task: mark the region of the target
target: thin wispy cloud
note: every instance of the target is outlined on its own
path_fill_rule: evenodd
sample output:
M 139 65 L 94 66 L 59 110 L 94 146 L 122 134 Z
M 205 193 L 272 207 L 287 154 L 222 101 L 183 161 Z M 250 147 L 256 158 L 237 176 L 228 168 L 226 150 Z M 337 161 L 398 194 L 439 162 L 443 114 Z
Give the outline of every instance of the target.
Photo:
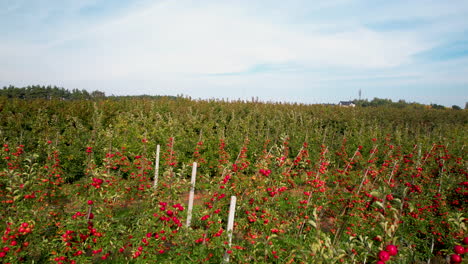
M 452 105 L 463 105 L 468 99 L 468 89 L 459 89 L 464 85 L 468 87 L 468 57 L 467 42 L 468 23 L 465 18 L 468 13 L 468 5 L 463 1 L 444 2 L 440 1 L 353 1 L 349 0 L 317 1 L 117 1 L 90 0 L 81 1 L 5 1 L 2 13 L 0 33 L 0 85 L 56 84 L 69 88 L 101 89 L 108 94 L 185 94 L 196 98 L 227 97 L 234 99 L 255 96 L 265 100 L 293 101 L 298 100 L 305 103 L 330 102 L 355 98 L 360 88 L 369 99 L 378 97 Z

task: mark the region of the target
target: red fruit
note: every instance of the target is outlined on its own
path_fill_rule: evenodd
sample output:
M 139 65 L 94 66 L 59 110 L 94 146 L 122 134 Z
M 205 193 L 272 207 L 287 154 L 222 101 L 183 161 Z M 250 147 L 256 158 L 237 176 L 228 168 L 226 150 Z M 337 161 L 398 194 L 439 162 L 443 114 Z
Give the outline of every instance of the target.
M 457 254 L 463 254 L 465 253 L 465 249 L 464 247 L 459 245 L 455 245 L 454 248 L 454 252 Z
M 462 259 L 460 255 L 456 254 L 452 254 L 450 257 L 450 263 L 452 264 L 456 264 L 461 263 Z
M 388 201 L 392 201 L 394 198 L 392 194 L 388 194 L 387 196 L 386 194 L 386 200 Z
M 390 256 L 390 254 L 386 251 L 383 250 L 379 252 L 378 255 L 379 259 L 384 262 L 388 260 L 389 260 Z
M 92 200 L 88 200 L 87 203 L 89 205 L 93 205 L 94 202 Z
M 379 260 L 379 261 L 376 262 L 376 264 L 385 264 L 385 262 Z
M 463 240 L 463 244 L 466 245 L 468 245 L 468 237 L 465 237 Z
M 388 252 L 390 256 L 394 256 L 397 255 L 398 251 L 397 247 L 394 245 L 387 245 L 386 247 L 386 251 Z

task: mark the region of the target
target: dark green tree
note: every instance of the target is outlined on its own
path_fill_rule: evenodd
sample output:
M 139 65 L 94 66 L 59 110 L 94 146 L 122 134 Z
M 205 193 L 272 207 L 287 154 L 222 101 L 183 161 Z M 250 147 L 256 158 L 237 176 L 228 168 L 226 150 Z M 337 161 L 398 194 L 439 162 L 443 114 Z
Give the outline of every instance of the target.
M 54 98 L 64 100 L 77 100 L 97 98 L 106 98 L 105 93 L 100 91 L 95 91 L 90 95 L 86 90 L 82 90 L 74 89 L 70 91 L 64 88 L 55 86 L 45 86 L 35 85 L 19 88 L 11 85 L 0 90 L 0 95 L 8 98 L 31 99 L 45 99 L 49 100 Z
M 430 105 L 432 109 L 445 109 L 445 106 L 436 104 L 432 104 Z
M 97 90 L 96 90 L 91 93 L 91 97 L 96 99 L 103 98 L 105 97 L 105 93 Z

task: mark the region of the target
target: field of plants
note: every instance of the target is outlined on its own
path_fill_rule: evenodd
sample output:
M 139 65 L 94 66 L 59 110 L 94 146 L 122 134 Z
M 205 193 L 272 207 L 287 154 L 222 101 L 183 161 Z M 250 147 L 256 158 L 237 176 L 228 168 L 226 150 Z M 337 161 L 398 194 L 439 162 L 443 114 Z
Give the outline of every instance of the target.
M 105 98 L 98 100 L 74 100 L 10 99 L 0 96 L 0 230 L 1 234 L 0 263 L 334 263 L 466 263 L 468 258 L 467 202 L 468 198 L 468 110 L 402 109 L 381 107 L 349 108 L 331 106 L 212 100 L 199 101 L 188 98 Z M 190 227 L 186 225 L 193 162 L 196 166 L 195 197 Z M 235 217 L 232 233 L 227 231 L 231 196 L 236 196 Z M 157 144 L 160 146 L 160 161 L 155 165 Z M 156 165 L 158 181 L 155 186 Z

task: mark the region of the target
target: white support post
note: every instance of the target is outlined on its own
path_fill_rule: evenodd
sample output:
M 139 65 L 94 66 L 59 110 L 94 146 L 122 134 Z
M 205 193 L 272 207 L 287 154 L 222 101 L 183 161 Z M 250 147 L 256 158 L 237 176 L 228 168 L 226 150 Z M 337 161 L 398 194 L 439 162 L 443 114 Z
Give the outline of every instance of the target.
M 234 222 L 235 214 L 236 200 L 236 196 L 231 196 L 231 198 L 229 212 L 227 227 L 228 241 L 228 246 L 229 246 L 228 250 L 230 250 L 232 242 L 232 238 Z M 229 262 L 230 254 L 229 255 L 226 251 L 225 253 L 224 256 L 224 262 L 227 263 Z
M 159 165 L 160 146 L 161 145 L 157 145 L 156 152 L 155 168 L 154 181 L 154 189 L 156 189 L 158 184 Z
M 187 217 L 186 226 L 189 227 L 190 227 L 192 216 L 193 204 L 194 196 L 195 184 L 196 180 L 197 164 L 195 161 L 193 164 L 192 170 L 191 181 L 191 187 L 189 195 L 189 199 Z

